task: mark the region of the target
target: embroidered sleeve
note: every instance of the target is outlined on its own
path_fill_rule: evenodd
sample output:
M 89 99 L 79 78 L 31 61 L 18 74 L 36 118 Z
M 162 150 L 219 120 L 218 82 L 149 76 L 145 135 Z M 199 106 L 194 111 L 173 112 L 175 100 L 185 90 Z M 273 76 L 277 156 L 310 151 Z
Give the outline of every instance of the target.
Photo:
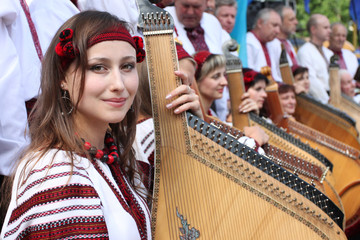
M 12 202 L 9 207 L 8 214 L 3 230 L 2 235 L 3 239 L 91 239 L 108 239 L 108 233 L 101 207 L 101 202 L 99 197 L 86 173 L 85 169 L 74 167 L 72 174 L 70 164 L 65 162 L 55 162 L 49 169 L 48 166 L 33 169 L 30 174 L 24 185 L 18 188 L 13 188 Z

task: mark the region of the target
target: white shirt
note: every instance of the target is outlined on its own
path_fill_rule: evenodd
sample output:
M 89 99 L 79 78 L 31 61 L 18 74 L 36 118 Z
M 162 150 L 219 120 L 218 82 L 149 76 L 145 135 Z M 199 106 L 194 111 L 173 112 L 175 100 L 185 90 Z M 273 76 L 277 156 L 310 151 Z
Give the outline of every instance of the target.
M 107 182 L 90 161 L 86 158 L 75 155 L 73 162 L 75 166 L 72 169 L 67 152 L 57 149 L 53 149 L 48 152 L 40 159 L 36 156 L 26 168 L 25 166 L 26 160 L 22 161 L 16 173 L 13 187 L 11 200 L 1 233 L 1 237 L 5 239 L 13 239 L 23 232 L 25 229 L 30 228 L 35 232 L 43 230 L 35 226 L 53 227 L 55 223 L 60 225 L 64 219 L 76 219 L 83 218 L 85 222 L 87 218 L 102 219 L 104 217 L 108 233 L 109 239 L 140 239 L 139 231 L 136 223 L 134 219 L 126 210 L 120 202 L 109 185 L 109 183 L 114 187 L 125 204 L 127 203 L 123 194 L 114 178 L 108 165 L 103 163 L 99 160 L 95 160 L 108 181 Z M 125 183 L 144 214 L 148 239 L 151 239 L 150 213 L 145 202 L 136 193 L 124 177 Z M 72 197 L 67 197 L 67 191 L 62 195 L 51 194 L 51 191 L 66 186 L 77 186 L 83 189 L 94 189 L 97 196 L 87 197 L 83 194 L 73 193 Z M 25 204 L 26 211 L 13 221 L 9 222 L 10 216 L 23 204 Z M 45 194 L 48 200 L 40 205 L 28 200 L 34 200 L 39 193 Z M 81 237 L 86 238 L 86 232 L 82 233 L 75 231 L 72 237 L 77 238 Z M 27 174 L 24 176 L 30 176 L 22 183 L 21 174 Z M 33 171 L 29 175 L 29 166 L 33 167 Z M 62 230 L 54 229 L 54 232 Z M 9 237 L 5 238 L 5 234 Z
M 310 87 L 309 94 L 319 101 L 323 103 L 327 103 L 329 99 L 329 94 L 328 96 L 327 91 L 329 91 L 329 80 L 328 65 L 330 58 L 333 54 L 330 50 L 322 46 L 322 49 L 327 60 L 326 61 L 314 44 L 307 42 L 298 50 L 297 57 L 299 65 L 309 68 L 309 73 Z
M 108 12 L 129 23 L 132 29 L 133 33 L 130 34 L 140 36 L 142 35 L 137 28 L 137 26 L 139 15 L 139 9 L 135 0 L 82 0 L 78 0 L 78 6 L 81 11 L 88 10 L 95 10 Z
M 358 60 L 355 54 L 351 51 L 347 49 L 341 49 L 343 58 L 345 62 L 347 70 L 353 77 L 355 76 L 357 69 L 359 65 Z M 330 48 L 329 50 L 331 51 Z
M 40 66 L 40 61 L 36 52 L 26 18 L 19 1 L 5 0 L 1 2 L 0 13 L 0 45 L 2 49 L 2 55 L 0 59 L 0 107 L 1 111 L 0 118 L 0 174 L 5 175 L 9 175 L 23 148 L 28 145 L 29 141 L 25 134 L 25 130 L 27 125 L 27 117 L 25 105 L 25 101 L 37 96 L 39 86 Z
M 46 1 L 40 0 L 32 0 L 29 7 L 33 21 L 37 30 L 38 35 L 40 43 L 42 49 L 47 49 L 53 37 L 56 32 L 64 22 L 74 15 L 80 12 L 76 7 L 71 1 L 67 0 Z M 45 54 L 45 52 L 42 53 Z
M 200 21 L 201 26 L 204 30 L 204 38 L 210 52 L 214 54 L 223 54 L 222 48 L 222 44 L 227 41 L 231 39 L 230 35 L 224 30 L 222 28 L 220 23 L 215 16 L 204 12 Z M 188 38 L 184 25 L 179 21 L 176 14 L 175 7 L 167 7 L 164 9 L 170 13 L 174 20 L 174 24 L 176 28 L 176 32 L 174 37 L 177 37 L 179 41 L 183 44 L 183 48 L 191 55 L 195 54 L 195 50 L 192 44 Z
M 279 39 L 275 38 L 272 42 L 270 52 L 269 50 L 270 59 L 274 59 L 275 60 L 271 62 L 272 66 L 271 68 L 274 73 L 275 76 L 279 76 L 281 79 L 280 64 L 280 58 L 282 49 L 281 48 L 281 42 Z M 288 39 L 286 40 L 290 46 L 292 52 L 295 57 L 296 57 L 296 53 L 294 48 L 291 42 Z M 291 68 L 293 65 L 291 58 L 287 52 L 285 51 L 286 52 L 287 60 Z
M 255 36 L 252 32 L 247 32 L 246 36 L 247 52 L 248 63 L 248 67 L 260 73 L 262 67 L 268 66 L 264 52 L 260 42 Z M 282 82 L 281 73 L 280 75 L 279 65 L 281 50 L 281 46 L 276 41 L 280 40 L 275 39 L 272 41 L 266 43 L 266 47 L 268 51 L 271 63 L 271 73 L 274 80 L 278 82 Z
M 23 148 L 27 146 L 29 142 L 28 138 L 25 134 L 25 130 L 27 126 L 27 116 L 24 102 L 38 96 L 40 84 L 40 60 L 37 54 L 26 16 L 18 0 L 5 0 L 1 2 L 0 15 L 0 44 L 4 50 L 0 62 L 1 66 L 0 73 L 0 92 L 1 96 L 0 101 L 0 108 L 2 112 L 0 115 L 0 174 L 9 175 L 12 170 L 12 166 L 18 158 Z M 60 25 L 71 16 L 68 10 L 72 8 L 74 12 L 73 4 L 67 0 L 48 1 L 38 0 L 33 0 L 29 7 L 33 22 L 36 28 L 43 54 L 45 54 L 48 44 Z

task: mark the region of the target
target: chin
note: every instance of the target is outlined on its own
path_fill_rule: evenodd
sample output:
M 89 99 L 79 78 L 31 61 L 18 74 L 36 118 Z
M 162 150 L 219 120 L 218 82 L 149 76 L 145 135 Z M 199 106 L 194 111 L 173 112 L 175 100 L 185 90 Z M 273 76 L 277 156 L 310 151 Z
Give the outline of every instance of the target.
M 118 115 L 116 116 L 112 115 L 111 117 L 107 118 L 107 122 L 110 123 L 114 124 L 122 122 L 126 116 L 127 115 Z

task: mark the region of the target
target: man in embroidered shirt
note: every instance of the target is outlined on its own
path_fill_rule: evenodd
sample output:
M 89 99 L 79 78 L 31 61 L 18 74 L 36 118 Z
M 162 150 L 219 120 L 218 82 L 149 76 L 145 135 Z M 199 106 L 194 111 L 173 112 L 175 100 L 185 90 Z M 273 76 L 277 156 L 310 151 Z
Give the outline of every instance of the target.
M 227 32 L 230 34 L 234 28 L 236 15 L 237 13 L 237 2 L 234 0 L 217 0 L 216 2 L 215 15 L 221 24 L 222 28 Z
M 167 7 L 164 9 L 170 13 L 174 20 L 175 29 L 178 40 L 182 43 L 183 48 L 191 55 L 198 51 L 205 50 L 209 51 L 214 54 L 222 54 L 222 46 L 224 42 L 231 39 L 230 35 L 224 30 L 222 28 L 220 23 L 215 16 L 205 12 L 207 5 L 207 0 L 175 0 L 175 7 Z M 226 90 L 224 91 L 223 98 L 215 101 L 216 108 L 216 112 L 221 120 L 225 121 L 228 112 L 227 107 L 227 100 L 229 97 Z
M 354 53 L 349 50 L 343 48 L 345 41 L 346 41 L 347 31 L 346 27 L 341 23 L 337 22 L 338 23 L 333 23 L 331 26 L 331 33 L 329 42 L 329 46 L 328 48 L 335 54 L 339 56 L 339 60 L 338 62 L 341 70 L 342 69 L 346 69 L 350 73 L 353 78 L 355 74 L 359 64 L 358 63 L 357 58 Z
M 310 87 L 309 94 L 319 101 L 323 103 L 327 103 L 329 99 L 328 90 L 329 92 L 329 77 L 328 70 L 329 60 L 333 53 L 328 49 L 323 46 L 323 43 L 329 39 L 331 31 L 329 20 L 326 16 L 319 14 L 313 14 L 310 18 L 307 24 L 307 29 L 310 35 L 310 42 L 305 43 L 299 50 L 297 54 L 298 61 L 299 65 L 309 68 L 309 73 Z
M 276 71 L 275 75 L 281 76 L 279 61 L 282 49 L 282 45 L 283 45 L 287 55 L 287 59 L 290 67 L 294 66 L 295 69 L 298 65 L 296 57 L 296 53 L 294 48 L 291 43 L 288 39 L 296 32 L 296 27 L 298 23 L 295 13 L 292 8 L 288 6 L 280 5 L 275 10 L 280 16 L 282 21 L 282 25 L 281 25 L 279 34 L 277 36 L 273 41 L 274 42 L 271 47 L 272 48 L 269 52 L 271 59 L 275 59 L 275 61 L 271 63 L 275 65 L 272 67 L 273 71 Z
M 280 76 L 278 75 L 278 71 L 276 71 L 274 62 L 280 59 L 271 59 L 270 53 L 268 52 L 272 50 L 271 45 L 275 43 L 272 41 L 276 38 L 280 31 L 281 21 L 279 14 L 272 9 L 264 8 L 258 12 L 255 18 L 253 29 L 247 33 L 246 37 L 247 45 L 248 67 L 256 71 L 260 72 L 262 67 L 268 66 L 271 67 L 273 80 L 281 82 L 282 81 Z

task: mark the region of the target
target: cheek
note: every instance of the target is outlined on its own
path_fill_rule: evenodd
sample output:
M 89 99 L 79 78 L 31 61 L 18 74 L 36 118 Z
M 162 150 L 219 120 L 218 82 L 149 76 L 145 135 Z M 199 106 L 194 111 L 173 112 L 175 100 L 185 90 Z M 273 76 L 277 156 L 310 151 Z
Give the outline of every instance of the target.
M 138 83 L 139 85 L 138 79 L 130 81 L 129 80 L 126 84 L 126 88 L 128 92 L 131 97 L 134 97 L 137 92 L 138 88 Z

